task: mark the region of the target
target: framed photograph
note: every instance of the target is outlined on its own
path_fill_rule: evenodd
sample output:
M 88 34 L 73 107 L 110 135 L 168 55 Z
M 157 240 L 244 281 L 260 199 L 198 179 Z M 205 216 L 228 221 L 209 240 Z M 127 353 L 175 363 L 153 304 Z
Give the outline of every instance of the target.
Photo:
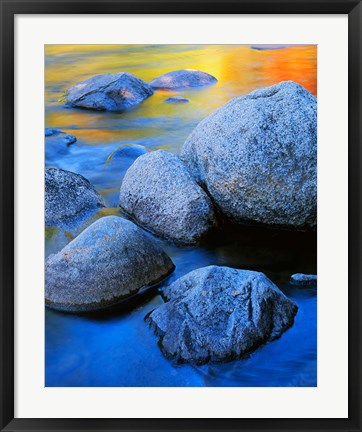
M 361 305 L 360 256 L 361 84 L 361 1 L 191 2 L 0 1 L 1 10 L 1 431 L 232 430 L 361 431 Z

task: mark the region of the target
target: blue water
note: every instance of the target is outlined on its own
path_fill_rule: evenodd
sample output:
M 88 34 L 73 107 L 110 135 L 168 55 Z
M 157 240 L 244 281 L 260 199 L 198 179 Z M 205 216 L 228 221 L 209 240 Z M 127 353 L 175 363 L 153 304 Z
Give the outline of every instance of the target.
M 176 269 L 164 285 L 197 268 L 212 264 L 262 271 L 288 296 L 296 302 L 299 308 L 294 325 L 277 340 L 261 347 L 245 359 L 222 364 L 212 364 L 201 366 L 175 365 L 164 357 L 158 347 L 156 337 L 144 322 L 145 315 L 163 301 L 157 289 L 134 301 L 128 308 L 124 306 L 108 313 L 87 316 L 66 314 L 47 309 L 45 315 L 45 386 L 317 386 L 317 288 L 296 288 L 287 283 L 292 273 L 316 273 L 316 238 L 314 234 L 280 232 L 227 226 L 222 235 L 216 236 L 204 247 L 182 248 L 157 239 L 175 263 Z M 59 128 L 75 135 L 79 139 L 62 153 L 52 146 L 45 147 L 46 166 L 54 166 L 79 173 L 89 179 L 104 197 L 108 208 L 100 210 L 72 229 L 47 228 L 45 234 L 46 255 L 59 251 L 87 226 L 100 217 L 110 214 L 121 215 L 118 206 L 119 188 L 125 173 L 136 157 L 132 152 L 107 160 L 114 150 L 124 144 L 138 144 L 150 151 L 161 148 L 178 153 L 185 139 L 199 121 L 229 98 L 251 90 L 268 81 L 268 76 L 263 77 L 261 69 L 255 78 L 244 82 L 220 77 L 217 86 L 179 93 L 192 101 L 188 104 L 169 105 L 162 102 L 172 94 L 157 93 L 135 109 L 123 114 L 97 113 L 65 108 L 61 98 L 68 85 L 84 78 L 82 71 L 87 70 L 91 76 L 92 69 L 85 66 L 95 64 L 105 54 L 102 49 L 81 53 L 70 50 L 58 55 L 47 55 L 46 68 L 59 68 L 58 80 L 46 79 L 46 101 L 45 126 Z M 147 67 L 162 67 L 156 62 L 138 61 L 136 65 L 128 65 L 125 57 L 117 57 L 115 68 L 108 67 L 109 72 L 124 70 L 136 73 L 140 78 Z M 177 53 L 178 67 L 191 67 L 186 61 L 191 51 L 184 47 L 185 58 L 180 47 Z M 122 49 L 111 49 L 107 55 L 108 62 L 121 53 Z M 163 66 L 171 67 L 170 58 L 166 56 Z M 254 74 L 259 65 L 246 65 Z M 193 51 L 203 53 L 202 45 Z M 136 54 L 142 47 L 135 47 L 132 52 Z M 62 77 L 63 66 L 69 75 Z M 74 65 L 71 71 L 63 65 Z M 157 47 L 157 52 L 161 52 L 163 47 Z M 226 49 L 220 49 L 221 56 Z

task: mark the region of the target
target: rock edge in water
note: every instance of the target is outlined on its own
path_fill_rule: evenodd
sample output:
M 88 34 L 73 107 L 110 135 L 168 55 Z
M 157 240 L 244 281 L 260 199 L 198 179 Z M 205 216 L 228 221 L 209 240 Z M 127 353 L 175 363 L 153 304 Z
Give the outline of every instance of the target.
M 169 72 L 154 79 L 150 82 L 150 86 L 155 90 L 175 90 L 179 89 L 201 87 L 211 85 L 216 83 L 217 79 L 211 75 L 205 72 L 200 71 L 191 69 L 185 69 L 183 70 L 178 70 Z
M 317 284 L 317 275 L 312 274 L 308 274 L 296 273 L 298 274 L 293 274 L 291 277 L 290 283 L 293 285 L 304 286 L 316 286 Z
M 171 274 L 175 268 L 172 261 L 156 242 L 130 221 L 116 216 L 107 216 L 98 220 L 91 225 L 59 252 L 47 258 L 45 269 L 45 291 L 46 305 L 55 309 L 70 312 L 90 312 L 104 309 L 128 299 L 150 287 L 161 282 Z
M 187 168 L 175 154 L 161 150 L 157 150 L 141 156 L 133 163 L 124 176 L 120 190 L 120 205 L 122 209 L 142 226 L 163 237 L 183 245 L 190 245 L 197 244 L 212 228 L 216 222 L 212 204 L 208 196 L 195 181 Z
M 124 71 L 119 73 L 98 75 L 85 80 L 74 85 L 68 89 L 66 96 L 68 106 L 101 111 L 123 111 L 132 107 L 138 104 L 153 94 L 153 91 L 147 83 L 133 75 Z
M 86 214 L 91 211 L 105 206 L 103 199 L 98 193 L 89 181 L 79 174 L 56 168 L 47 168 L 45 171 L 45 226 L 62 226 L 71 225 L 76 222 L 78 218 L 82 218 Z
M 295 303 L 284 295 L 263 273 L 216 266 L 210 266 L 195 270 L 177 280 L 164 290 L 164 296 L 168 301 L 157 308 L 146 317 L 146 321 L 158 337 L 161 349 L 166 357 L 180 363 L 203 364 L 209 362 L 224 362 L 243 357 L 266 342 L 276 339 L 292 325 L 298 309 Z

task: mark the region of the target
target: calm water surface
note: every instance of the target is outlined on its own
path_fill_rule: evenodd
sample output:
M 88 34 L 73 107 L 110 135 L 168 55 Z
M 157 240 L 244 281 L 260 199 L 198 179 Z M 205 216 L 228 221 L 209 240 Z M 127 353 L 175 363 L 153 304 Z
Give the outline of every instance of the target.
M 90 180 L 104 197 L 108 207 L 94 214 L 79 226 L 67 230 L 49 227 L 45 231 L 46 255 L 57 252 L 87 226 L 98 218 L 111 214 L 120 214 L 118 207 L 118 195 L 123 176 L 135 159 L 130 154 L 108 160 L 113 151 L 123 144 L 139 144 L 150 150 L 163 149 L 178 153 L 185 139 L 200 120 L 233 97 L 249 93 L 254 89 L 290 79 L 298 82 L 316 95 L 316 48 L 312 46 L 294 47 L 278 50 L 254 50 L 247 46 L 165 46 L 159 45 L 97 46 L 47 45 L 45 52 L 45 126 L 58 128 L 76 135 L 78 140 L 61 155 L 53 148 L 45 148 L 46 166 L 53 166 L 80 173 Z M 176 265 L 176 270 L 165 285 L 194 269 L 207 265 L 216 264 L 265 272 L 282 290 L 298 304 L 299 309 L 294 325 L 279 340 L 266 344 L 246 359 L 219 365 L 200 366 L 176 365 L 164 358 L 157 345 L 157 339 L 143 322 L 145 315 L 163 302 L 157 290 L 143 298 L 128 312 L 123 308 L 112 313 L 89 316 L 70 315 L 46 309 L 46 386 L 315 386 L 317 382 L 316 369 L 316 316 L 317 302 L 316 289 L 291 287 L 288 282 L 290 275 L 295 272 L 316 273 L 316 240 L 314 235 L 229 227 L 221 237 L 215 236 L 209 244 L 195 248 L 180 248 L 158 239 Z M 64 108 L 64 93 L 69 86 L 79 81 L 100 73 L 130 72 L 147 81 L 165 72 L 182 68 L 191 68 L 203 70 L 217 77 L 219 81 L 216 85 L 206 88 L 174 92 L 159 91 L 135 108 L 125 113 L 104 113 Z M 189 104 L 171 105 L 164 103 L 164 99 L 177 94 L 191 99 Z

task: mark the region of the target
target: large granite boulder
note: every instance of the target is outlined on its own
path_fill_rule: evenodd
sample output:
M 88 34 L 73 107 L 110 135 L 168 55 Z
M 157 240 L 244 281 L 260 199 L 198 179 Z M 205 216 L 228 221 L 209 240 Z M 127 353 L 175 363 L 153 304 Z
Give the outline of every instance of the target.
M 154 79 L 150 83 L 151 87 L 156 90 L 172 90 L 199 87 L 215 84 L 217 81 L 217 79 L 211 75 L 205 72 L 200 71 L 191 69 L 187 69 L 183 70 L 178 70 L 169 72 Z
M 159 337 L 159 344 L 165 356 L 179 362 L 202 364 L 209 361 L 220 362 L 242 357 L 266 342 L 280 337 L 285 330 L 292 326 L 298 307 L 289 299 L 262 273 L 225 267 L 209 266 L 192 271 L 169 286 L 164 292 L 167 302 L 157 308 L 146 317 L 146 321 Z
M 152 90 L 148 84 L 140 79 L 129 73 L 123 72 L 111 74 L 98 75 L 78 83 L 69 88 L 67 92 L 66 98 L 68 106 L 104 111 L 123 111 L 136 105 L 153 94 Z
M 175 269 L 171 260 L 159 246 L 132 222 L 116 216 L 107 216 L 96 221 L 59 252 L 47 258 L 45 268 L 46 284 L 45 291 L 46 305 L 61 310 L 72 312 L 82 312 L 102 309 L 118 303 L 163 280 Z
M 208 196 L 196 182 L 186 167 L 176 155 L 162 150 L 158 150 L 139 157 L 131 166 L 126 173 L 120 188 L 120 205 L 124 211 L 130 215 L 141 225 L 161 236 L 182 244 L 195 244 L 205 235 L 214 224 L 215 218 L 212 204 Z
M 48 226 L 61 226 L 73 223 L 76 219 L 81 218 L 89 212 L 105 206 L 104 202 L 101 196 L 97 192 L 90 182 L 81 175 L 68 171 L 56 168 L 47 168 L 45 172 L 45 224 Z
M 224 214 L 238 222 L 255 222 L 275 226 L 302 229 L 316 226 L 317 191 L 317 99 L 300 85 L 292 81 L 287 81 L 268 87 L 257 90 L 245 96 L 235 98 L 204 119 L 193 131 L 184 144 L 181 154 L 181 158 L 189 168 L 196 178 L 207 190 Z

